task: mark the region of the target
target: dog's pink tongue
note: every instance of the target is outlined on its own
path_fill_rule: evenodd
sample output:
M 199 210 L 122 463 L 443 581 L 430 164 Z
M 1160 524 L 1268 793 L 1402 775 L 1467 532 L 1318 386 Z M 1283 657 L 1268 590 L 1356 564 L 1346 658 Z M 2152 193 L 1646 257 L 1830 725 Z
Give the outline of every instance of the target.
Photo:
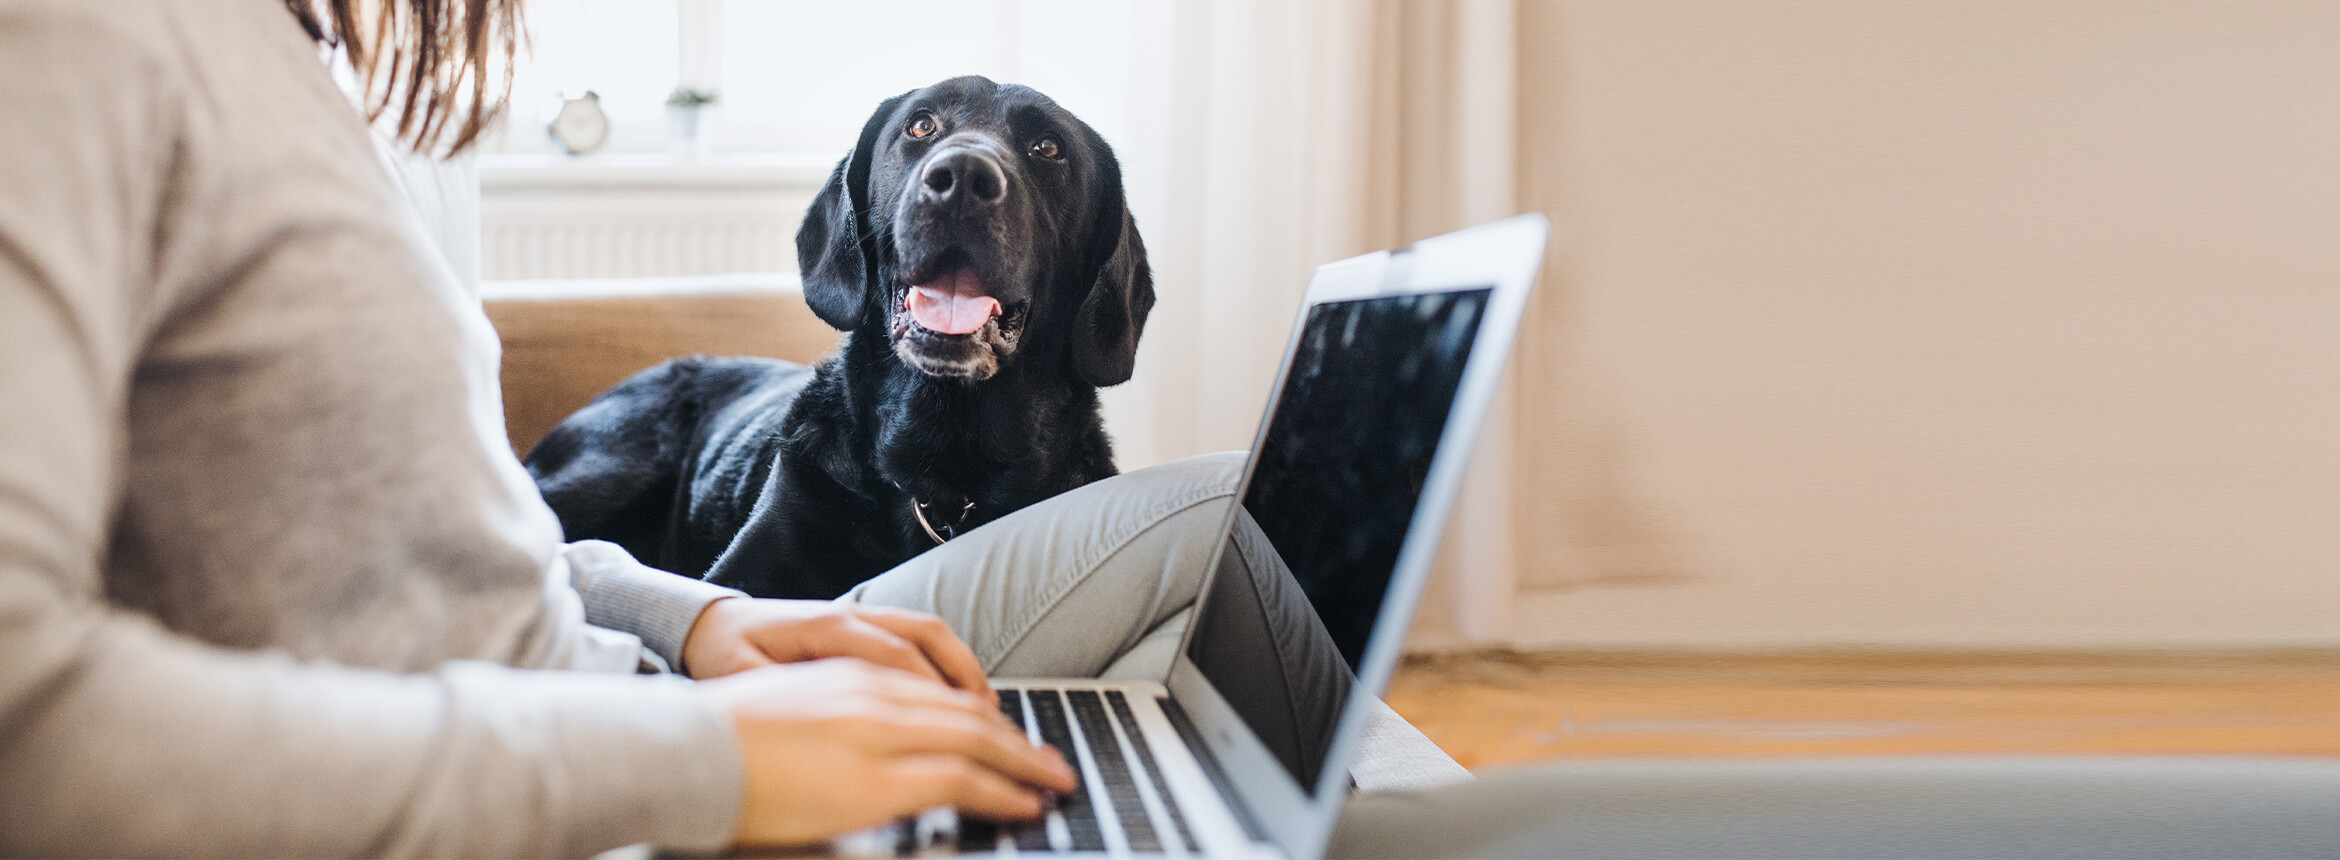
M 934 332 L 957 335 L 976 332 L 1000 309 L 997 300 L 982 293 L 980 283 L 971 272 L 960 270 L 951 273 L 931 284 L 913 286 L 906 300 L 907 307 L 920 325 Z

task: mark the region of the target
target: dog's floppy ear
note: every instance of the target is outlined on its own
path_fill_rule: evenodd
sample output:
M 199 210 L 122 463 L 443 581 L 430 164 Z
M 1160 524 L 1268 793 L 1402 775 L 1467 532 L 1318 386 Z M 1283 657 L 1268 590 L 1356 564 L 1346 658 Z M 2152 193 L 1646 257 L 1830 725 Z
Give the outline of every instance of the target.
M 840 162 L 809 207 L 796 238 L 802 285 L 807 303 L 819 318 L 838 330 L 851 331 L 861 322 L 874 278 L 875 253 L 865 222 L 869 198 L 868 183 L 879 140 L 890 125 L 894 112 L 915 90 L 885 100 L 865 123 L 854 149 Z
M 1156 299 L 1146 251 L 1132 216 L 1122 205 L 1118 216 L 1099 229 L 1112 249 L 1077 314 L 1070 355 L 1075 372 L 1089 384 L 1102 387 L 1126 382 L 1132 375 L 1139 340 L 1146 319 Z M 1110 195 L 1118 205 L 1121 195 L 1116 176 Z

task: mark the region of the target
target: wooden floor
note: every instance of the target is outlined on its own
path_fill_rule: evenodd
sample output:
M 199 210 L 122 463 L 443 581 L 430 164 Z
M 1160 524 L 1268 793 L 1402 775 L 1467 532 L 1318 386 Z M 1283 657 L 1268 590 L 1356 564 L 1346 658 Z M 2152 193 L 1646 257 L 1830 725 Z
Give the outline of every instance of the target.
M 1559 757 L 1622 756 L 1774 757 L 1952 753 L 2023 754 L 2290 754 L 2340 756 L 2340 651 L 2186 654 L 1846 654 L 1718 655 L 1489 652 L 1409 657 L 1391 684 L 1390 703 L 1466 766 L 1476 769 Z

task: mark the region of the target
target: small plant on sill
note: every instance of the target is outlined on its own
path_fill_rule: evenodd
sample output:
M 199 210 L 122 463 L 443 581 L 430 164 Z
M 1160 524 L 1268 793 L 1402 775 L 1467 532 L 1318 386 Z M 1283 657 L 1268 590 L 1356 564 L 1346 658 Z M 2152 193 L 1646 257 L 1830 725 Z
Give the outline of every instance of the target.
M 714 104 L 719 101 L 719 92 L 712 90 L 705 90 L 681 85 L 672 91 L 666 101 L 669 106 L 694 108 Z

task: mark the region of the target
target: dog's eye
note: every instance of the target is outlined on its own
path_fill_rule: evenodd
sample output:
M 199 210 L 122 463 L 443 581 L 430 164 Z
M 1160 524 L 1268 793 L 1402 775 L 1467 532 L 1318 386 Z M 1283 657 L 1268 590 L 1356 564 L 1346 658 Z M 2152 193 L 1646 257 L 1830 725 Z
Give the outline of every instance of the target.
M 925 138 L 934 134 L 938 129 L 938 124 L 932 115 L 922 112 L 910 122 L 906 129 L 906 133 L 913 138 Z
M 1053 138 L 1043 137 L 1033 143 L 1029 150 L 1030 154 L 1041 158 L 1053 160 L 1060 158 L 1062 154 L 1059 142 Z

